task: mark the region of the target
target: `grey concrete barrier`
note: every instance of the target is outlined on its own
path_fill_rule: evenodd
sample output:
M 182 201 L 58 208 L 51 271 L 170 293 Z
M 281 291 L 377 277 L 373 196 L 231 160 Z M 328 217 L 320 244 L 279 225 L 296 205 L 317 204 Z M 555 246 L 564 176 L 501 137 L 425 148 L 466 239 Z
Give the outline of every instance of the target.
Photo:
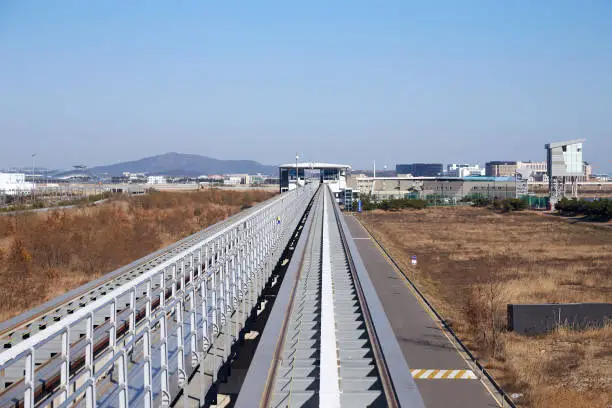
M 508 326 L 508 330 L 521 334 L 534 335 L 547 333 L 555 329 L 560 326 L 566 326 L 575 329 L 583 329 L 589 327 L 601 327 L 612 320 L 612 303 L 582 303 L 560 304 L 507 304 Z

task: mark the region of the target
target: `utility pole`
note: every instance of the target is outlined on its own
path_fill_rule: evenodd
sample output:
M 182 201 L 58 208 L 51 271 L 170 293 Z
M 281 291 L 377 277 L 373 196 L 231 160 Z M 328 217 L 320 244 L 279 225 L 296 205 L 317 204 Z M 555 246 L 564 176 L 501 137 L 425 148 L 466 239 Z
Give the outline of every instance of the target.
M 35 160 L 36 154 L 34 154 L 36 153 L 32 154 L 32 181 L 34 181 L 34 174 L 35 164 Z
M 31 195 L 31 197 L 34 201 L 35 200 L 35 196 L 36 188 L 34 177 L 35 161 L 36 153 L 32 154 L 32 183 L 33 187 Z
M 298 188 L 299 184 L 299 175 L 298 166 L 298 162 L 299 156 L 297 151 L 295 156 L 296 162 L 296 188 Z

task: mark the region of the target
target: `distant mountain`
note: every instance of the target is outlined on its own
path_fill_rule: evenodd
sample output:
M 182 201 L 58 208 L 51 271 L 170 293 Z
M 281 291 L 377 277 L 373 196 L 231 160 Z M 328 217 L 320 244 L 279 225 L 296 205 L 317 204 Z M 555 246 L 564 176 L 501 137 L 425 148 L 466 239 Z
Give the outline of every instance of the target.
M 171 153 L 167 153 L 161 155 L 139 159 L 135 161 L 123 162 L 111 165 L 94 167 L 89 169 L 90 172 L 97 175 L 108 174 L 112 176 L 120 176 L 123 172 L 140 173 L 145 173 L 149 175 L 188 176 L 194 177 L 201 175 L 243 173 L 254 174 L 261 173 L 267 175 L 276 175 L 279 167 L 266 165 L 250 160 L 220 160 L 204 156 L 191 154 Z

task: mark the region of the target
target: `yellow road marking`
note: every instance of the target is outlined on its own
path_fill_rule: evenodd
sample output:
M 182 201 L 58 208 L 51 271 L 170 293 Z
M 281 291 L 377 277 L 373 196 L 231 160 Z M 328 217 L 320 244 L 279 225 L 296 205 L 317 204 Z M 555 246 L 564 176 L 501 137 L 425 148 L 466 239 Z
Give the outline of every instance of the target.
M 439 329 L 454 347 L 461 358 L 466 362 L 469 367 L 472 364 L 464 355 L 462 350 L 460 350 L 441 324 L 435 315 L 430 309 L 428 305 L 422 300 L 420 296 L 409 283 L 407 278 L 391 261 L 378 242 L 373 237 L 369 230 L 363 226 L 361 222 L 354 215 L 349 215 L 356 220 L 360 228 L 370 236 L 374 245 L 381 255 L 391 267 L 394 272 L 400 277 L 401 277 L 405 285 L 417 300 L 421 306 L 434 322 Z M 480 381 L 481 383 L 499 406 L 503 408 L 503 397 L 501 397 L 502 403 L 498 398 L 484 381 Z
M 427 370 L 421 369 L 411 369 L 411 374 L 414 379 L 468 379 L 470 380 L 477 379 L 477 377 L 472 370 L 468 370 L 464 369 L 460 370 L 443 369 L 441 370 L 431 369 Z

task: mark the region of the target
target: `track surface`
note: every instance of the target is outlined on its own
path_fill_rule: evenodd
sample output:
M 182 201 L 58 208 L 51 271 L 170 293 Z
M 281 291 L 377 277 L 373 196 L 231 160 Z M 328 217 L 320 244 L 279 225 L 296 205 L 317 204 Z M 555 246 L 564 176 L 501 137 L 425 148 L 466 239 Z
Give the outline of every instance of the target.
M 270 316 L 236 402 L 236 408 L 258 407 L 400 407 L 424 408 L 423 402 L 372 284 L 353 245 L 340 212 L 329 191 L 324 187 L 313 205 L 305 230 L 310 232 L 301 238 L 289 266 Z
M 455 370 L 469 370 L 470 368 L 444 333 L 421 306 L 407 285 L 405 281 L 386 259 L 370 236 L 357 219 L 351 216 L 344 216 L 351 233 L 395 334 L 410 369 Z M 478 380 L 456 379 L 414 379 L 427 408 L 469 407 L 479 408 L 483 407 L 491 408 L 500 406 L 482 383 Z

